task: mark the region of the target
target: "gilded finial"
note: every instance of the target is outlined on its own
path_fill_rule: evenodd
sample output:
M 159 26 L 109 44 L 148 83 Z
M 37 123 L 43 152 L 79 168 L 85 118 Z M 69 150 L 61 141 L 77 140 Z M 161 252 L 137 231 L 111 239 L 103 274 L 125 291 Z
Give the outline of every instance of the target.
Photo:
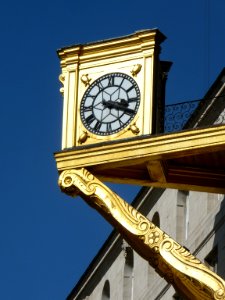
M 136 124 L 135 123 L 133 124 L 128 128 L 130 129 L 132 133 L 137 135 L 140 131 Z
M 81 144 L 85 143 L 87 139 L 89 136 L 87 132 L 88 131 L 83 131 L 78 140 L 78 143 Z
M 90 84 L 91 78 L 90 79 L 88 74 L 83 74 L 81 77 L 81 81 L 83 82 L 85 86 L 88 86 Z
M 133 69 L 131 71 L 132 76 L 135 76 L 133 77 L 137 76 L 137 75 L 140 71 L 142 67 L 142 65 L 140 64 L 135 64 L 133 67 Z

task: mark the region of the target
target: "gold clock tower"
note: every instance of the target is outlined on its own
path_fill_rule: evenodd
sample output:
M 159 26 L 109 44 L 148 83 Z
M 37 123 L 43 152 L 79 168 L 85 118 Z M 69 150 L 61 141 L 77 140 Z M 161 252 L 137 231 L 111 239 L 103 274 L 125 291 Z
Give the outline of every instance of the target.
M 185 299 L 210 299 L 225 300 L 225 281 L 210 270 L 196 258 L 186 249 L 180 245 L 154 224 L 107 187 L 101 180 L 154 186 L 215 191 L 224 191 L 224 177 L 220 188 L 213 172 L 210 188 L 204 176 L 210 174 L 199 168 L 196 173 L 196 163 L 203 160 L 216 151 L 224 151 L 225 142 L 224 138 L 225 126 L 218 129 L 204 129 L 164 135 L 154 135 L 163 132 L 164 100 L 166 75 L 172 63 L 161 62 L 159 58 L 161 42 L 166 38 L 157 29 L 140 31 L 128 36 L 82 45 L 76 45 L 58 50 L 62 71 L 60 78 L 63 86 L 60 90 L 64 97 L 63 108 L 63 118 L 62 151 L 55 154 L 59 175 L 59 185 L 62 191 L 74 197 L 79 194 L 88 204 L 94 208 L 108 221 L 117 228 L 125 240 L 163 276 Z M 193 157 L 194 167 L 195 172 L 189 167 Z
M 63 126 L 62 149 L 66 149 L 80 146 L 93 145 L 100 142 L 116 141 L 124 139 L 147 135 L 157 132 L 162 131 L 160 127 L 162 123 L 164 102 L 164 91 L 165 75 L 171 63 L 159 62 L 160 44 L 165 39 L 164 35 L 156 30 L 143 30 L 127 36 L 83 45 L 78 45 L 60 49 L 58 53 L 61 63 L 62 73 L 59 80 L 64 84 L 60 91 L 64 94 L 63 115 Z

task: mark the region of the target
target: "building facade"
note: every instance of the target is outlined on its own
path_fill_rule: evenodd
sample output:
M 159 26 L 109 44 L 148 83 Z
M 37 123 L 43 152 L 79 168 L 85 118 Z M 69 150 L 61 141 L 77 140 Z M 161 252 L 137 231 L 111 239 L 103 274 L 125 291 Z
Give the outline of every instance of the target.
M 220 276 L 225 279 L 225 246 L 224 242 L 225 238 L 225 206 L 224 195 L 199 192 L 170 189 L 151 188 L 143 187 L 134 200 L 132 204 L 136 209 L 153 221 L 153 223 L 168 234 L 175 240 L 186 248 Z M 129 246 L 123 239 L 119 233 L 114 230 L 104 244 L 85 272 L 69 295 L 67 299 L 72 300 L 107 300 L 111 299 L 116 300 L 159 300 L 182 299 L 168 283 L 156 273 L 154 269 Z M 194 105 L 195 109 L 186 123 L 181 125 L 183 129 L 193 128 L 205 126 L 211 126 L 225 123 L 225 69 L 223 69 L 203 99 Z

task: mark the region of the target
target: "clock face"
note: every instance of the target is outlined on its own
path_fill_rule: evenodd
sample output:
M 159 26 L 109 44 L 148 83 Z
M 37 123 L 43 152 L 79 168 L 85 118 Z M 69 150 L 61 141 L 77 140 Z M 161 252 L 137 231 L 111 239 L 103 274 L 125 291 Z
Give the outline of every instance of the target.
M 122 73 L 110 73 L 102 76 L 92 83 L 86 91 L 82 99 L 80 108 L 81 118 L 82 121 L 87 130 L 97 135 L 107 136 L 118 132 L 127 126 L 134 118 L 137 113 L 140 103 L 140 90 L 135 80 L 131 77 Z

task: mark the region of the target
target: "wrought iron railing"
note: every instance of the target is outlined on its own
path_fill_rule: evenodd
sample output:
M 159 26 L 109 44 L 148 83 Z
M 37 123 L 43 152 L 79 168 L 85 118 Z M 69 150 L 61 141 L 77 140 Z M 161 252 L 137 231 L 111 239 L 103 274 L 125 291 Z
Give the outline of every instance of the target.
M 201 101 L 202 100 L 195 100 L 193 101 L 192 101 L 180 103 L 168 105 L 165 106 L 165 115 L 164 128 L 164 132 L 173 132 L 182 130 L 185 125 Z

